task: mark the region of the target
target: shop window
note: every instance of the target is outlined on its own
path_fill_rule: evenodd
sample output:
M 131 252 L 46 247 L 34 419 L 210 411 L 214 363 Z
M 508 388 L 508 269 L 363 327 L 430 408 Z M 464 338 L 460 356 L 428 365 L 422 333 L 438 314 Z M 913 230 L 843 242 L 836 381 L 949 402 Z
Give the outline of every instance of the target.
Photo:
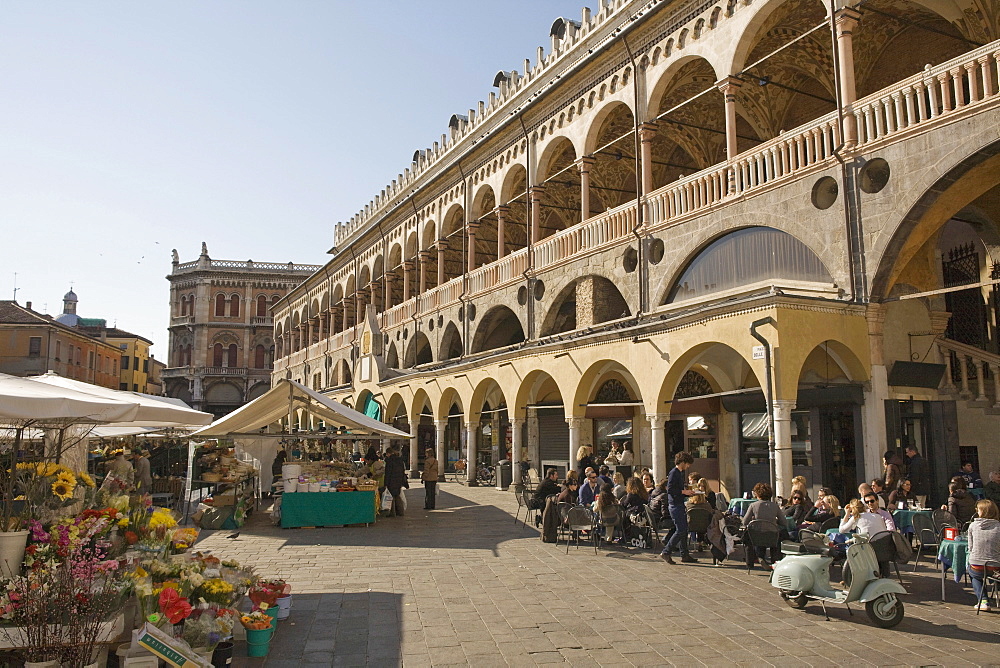
M 744 413 L 741 417 L 741 457 L 744 465 L 768 465 L 767 413 Z M 790 424 L 793 466 L 802 467 L 813 467 L 813 458 L 809 411 L 792 411 Z
M 714 416 L 687 416 L 686 421 L 686 449 L 695 459 L 718 459 L 717 420 Z
M 801 241 L 782 231 L 765 227 L 752 227 L 736 231 L 719 238 L 708 246 L 691 261 L 669 295 L 668 302 L 694 299 L 764 281 L 781 279 L 832 284 L 833 280 L 829 272 L 818 257 Z
M 41 350 L 41 337 L 29 337 L 29 350 L 28 357 L 39 357 Z

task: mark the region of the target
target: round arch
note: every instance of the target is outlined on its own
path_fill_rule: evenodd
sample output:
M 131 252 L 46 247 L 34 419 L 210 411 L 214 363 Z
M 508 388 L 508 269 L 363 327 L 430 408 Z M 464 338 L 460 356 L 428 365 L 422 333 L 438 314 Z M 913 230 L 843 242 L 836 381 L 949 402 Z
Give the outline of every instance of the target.
M 572 402 L 572 407 L 567 416 L 584 417 L 587 405 L 594 400 L 598 391 L 606 381 L 613 379 L 619 381 L 627 388 L 632 400 L 642 401 L 643 399 L 639 384 L 632 373 L 620 362 L 608 359 L 595 361 L 582 375 L 577 383 Z
M 498 395 L 501 400 L 490 404 L 491 408 L 495 408 L 501 405 L 508 406 L 505 395 L 502 388 L 494 378 L 489 377 L 480 381 L 474 390 L 469 401 L 469 409 L 472 413 L 474 418 L 478 419 L 485 404 L 490 397 L 495 399 Z
M 435 415 L 448 416 L 453 414 L 452 407 L 456 405 L 466 419 L 462 420 L 468 422 L 468 411 L 460 393 L 454 387 L 446 387 L 443 391 L 440 397 L 435 411 Z
M 433 420 L 437 414 L 435 411 L 435 401 L 434 403 L 425 389 L 419 387 L 414 394 L 410 406 L 409 416 L 410 418 L 410 424 L 419 424 L 422 419 L 426 417 L 425 410 L 430 413 L 430 419 Z
M 564 397 L 571 396 L 571 392 L 560 386 L 553 373 L 545 369 L 534 369 L 523 378 L 517 389 L 513 413 L 513 417 L 523 418 L 527 417 L 527 407 L 541 403 L 549 404 L 555 402 L 564 403 Z
M 508 307 L 500 305 L 493 308 L 485 314 L 476 330 L 470 352 L 476 353 L 518 344 L 525 340 L 524 332 L 518 316 Z
M 454 321 L 449 321 L 446 326 L 444 331 L 440 338 L 440 344 L 438 360 L 456 359 L 460 357 L 464 354 L 464 348 L 460 332 Z
M 426 334 L 420 331 L 416 331 L 411 338 L 405 349 L 403 363 L 403 368 L 412 368 L 416 366 L 433 362 L 433 354 L 430 342 Z

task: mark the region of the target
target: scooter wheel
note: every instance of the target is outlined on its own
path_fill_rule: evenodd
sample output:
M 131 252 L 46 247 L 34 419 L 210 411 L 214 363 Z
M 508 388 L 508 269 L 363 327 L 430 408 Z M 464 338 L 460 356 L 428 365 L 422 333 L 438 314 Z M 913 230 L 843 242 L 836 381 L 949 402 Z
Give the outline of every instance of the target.
M 780 594 L 783 600 L 792 608 L 801 609 L 805 607 L 808 601 L 807 597 L 805 594 L 798 592 L 786 590 L 782 590 Z
M 886 594 L 866 603 L 866 613 L 874 624 L 882 628 L 890 628 L 895 626 L 901 622 L 904 616 L 904 609 L 903 604 L 895 595 L 889 594 Z

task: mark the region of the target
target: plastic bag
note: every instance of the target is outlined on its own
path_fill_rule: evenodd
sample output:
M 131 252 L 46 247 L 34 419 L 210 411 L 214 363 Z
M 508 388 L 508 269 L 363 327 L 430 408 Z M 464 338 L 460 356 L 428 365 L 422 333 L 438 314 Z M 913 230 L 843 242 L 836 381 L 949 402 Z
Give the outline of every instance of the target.
M 382 511 L 387 511 L 392 510 L 393 498 L 390 492 L 387 490 L 383 493 L 380 506 Z
M 406 496 L 405 494 L 401 492 L 399 498 L 399 504 L 401 511 L 405 511 L 407 507 Z

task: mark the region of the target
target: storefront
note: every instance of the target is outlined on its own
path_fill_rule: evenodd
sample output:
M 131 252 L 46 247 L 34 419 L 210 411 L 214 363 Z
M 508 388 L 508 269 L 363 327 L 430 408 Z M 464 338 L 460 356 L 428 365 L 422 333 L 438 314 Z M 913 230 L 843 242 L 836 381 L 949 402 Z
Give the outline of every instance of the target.
M 501 461 L 510 459 L 510 449 L 512 441 L 511 429 L 506 406 L 502 404 L 495 409 L 490 408 L 490 403 L 485 403 L 481 412 L 477 442 L 477 456 L 479 465 L 497 466 Z

